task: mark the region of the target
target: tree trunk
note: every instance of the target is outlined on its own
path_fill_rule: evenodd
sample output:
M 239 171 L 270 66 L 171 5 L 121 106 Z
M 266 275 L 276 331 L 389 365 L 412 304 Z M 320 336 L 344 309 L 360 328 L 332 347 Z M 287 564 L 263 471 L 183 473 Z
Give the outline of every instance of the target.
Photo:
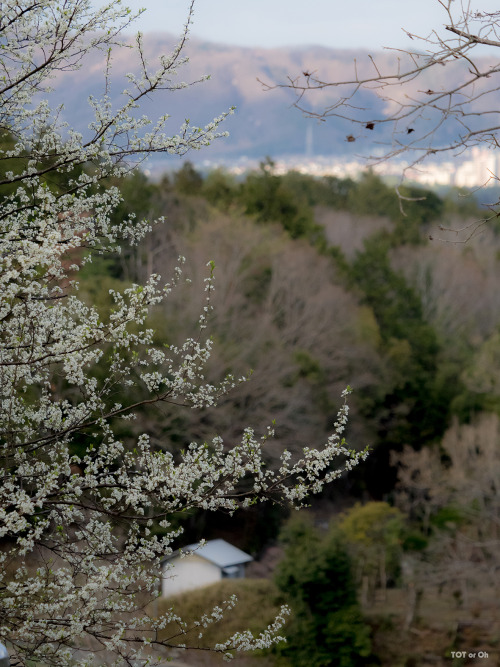
M 408 607 L 404 626 L 405 630 L 411 629 L 410 628 L 417 618 L 420 604 L 423 592 L 422 590 L 416 586 L 414 582 L 410 582 L 408 586 Z

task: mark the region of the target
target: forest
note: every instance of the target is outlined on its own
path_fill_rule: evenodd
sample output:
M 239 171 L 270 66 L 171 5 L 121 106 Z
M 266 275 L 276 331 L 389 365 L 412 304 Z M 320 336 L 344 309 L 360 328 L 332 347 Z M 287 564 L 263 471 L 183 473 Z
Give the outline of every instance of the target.
M 278 177 L 269 158 L 241 180 L 220 169 L 201 175 L 190 163 L 154 182 L 138 170 L 122 183 L 123 202 L 113 215 L 152 219 L 165 216 L 144 242 L 119 254 L 95 256 L 79 270 L 80 292 L 103 309 L 108 291 L 144 281 L 151 273 L 169 274 L 182 255 L 190 282 L 178 286 L 167 304 L 151 309 L 150 318 L 158 344 L 174 345 L 192 332 L 202 303 L 207 261 L 214 262 L 215 289 L 207 328 L 215 344 L 206 375 L 213 383 L 228 373 L 249 377 L 221 399 L 217 409 L 182 410 L 165 404 L 122 427 L 121 437 L 132 440 L 146 425 L 155 447 L 172 452 L 220 434 L 227 443 L 241 437 L 240 424 L 275 425 L 275 438 L 267 444 L 267 459 L 275 464 L 284 446 L 295 455 L 303 443 L 316 444 L 332 430 L 344 388 L 352 387 L 347 438 L 351 446 L 371 449 L 367 460 L 314 498 L 304 518 L 297 518 L 281 505 L 256 504 L 234 519 L 197 510 L 177 516 L 184 531 L 178 546 L 204 538 L 224 537 L 264 562 L 270 553 L 280 562 L 268 568 L 260 602 L 246 598 L 257 591 L 241 589 L 242 624 L 250 622 L 244 609 L 270 607 L 272 599 L 286 599 L 294 611 L 285 646 L 249 660 L 248 664 L 320 666 L 450 664 L 474 664 L 474 659 L 451 658 L 463 647 L 492 655 L 500 638 L 497 577 L 500 458 L 499 294 L 500 242 L 496 222 L 481 223 L 485 213 L 471 194 L 453 189 L 441 194 L 406 185 L 403 207 L 393 188 L 368 171 L 357 180 L 307 176 L 294 172 Z M 475 232 L 467 243 L 454 243 L 452 231 L 470 225 Z M 207 656 L 194 655 L 188 664 L 212 664 Z
M 429 156 L 458 156 L 482 144 L 497 150 L 496 59 L 469 58 L 474 46 L 497 46 L 499 12 L 472 12 L 469 6 L 439 0 L 447 15 L 444 38 L 435 30 L 389 74 L 382 74 L 373 57 L 347 81 L 336 81 L 336 62 L 324 74 L 295 59 L 301 73 L 266 87 L 280 94 L 271 114 L 275 126 L 284 124 L 284 98 L 320 123 L 333 118 L 337 145 L 375 145 L 379 162 L 408 155 L 399 187 L 368 170 L 357 178 L 313 177 L 294 172 L 278 175 L 271 157 L 238 179 L 221 168 L 201 173 L 188 161 L 162 176 L 158 165 L 199 154 L 228 136 L 226 121 L 242 99 L 202 98 L 197 86 L 211 77 L 189 69 L 187 45 L 196 3 L 190 0 L 179 41 L 147 47 L 142 33 L 122 39 L 143 10 L 87 0 L 6 0 L 0 13 L 0 532 L 0 662 L 16 667 L 176 667 L 214 665 L 233 658 L 239 667 L 405 667 L 499 663 L 500 624 L 498 577 L 500 391 L 499 262 L 498 189 L 427 191 L 404 179 Z M 200 540 L 223 539 L 245 559 L 217 564 L 218 583 L 174 596 L 167 586 L 186 550 L 206 548 Z M 246 87 L 245 77 L 271 73 L 267 64 L 231 69 L 233 57 L 220 48 L 222 70 Z M 278 134 L 252 104 L 245 123 L 259 139 Z M 331 105 L 307 107 L 313 91 L 341 91 Z M 429 70 L 439 71 L 440 90 L 414 81 Z M 180 91 L 191 111 L 177 118 L 171 99 Z M 381 138 L 391 136 L 386 153 L 379 151 Z M 312 153 L 312 134 L 306 131 L 306 152 Z M 56 92 L 78 104 L 75 113 Z M 455 83 L 458 59 L 463 83 Z M 499 182 L 493 166 L 488 182 Z

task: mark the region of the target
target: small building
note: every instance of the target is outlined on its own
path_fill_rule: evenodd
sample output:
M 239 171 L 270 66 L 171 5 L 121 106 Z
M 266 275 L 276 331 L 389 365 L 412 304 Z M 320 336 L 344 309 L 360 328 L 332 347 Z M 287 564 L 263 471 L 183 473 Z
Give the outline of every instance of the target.
M 162 575 L 161 579 L 163 596 L 169 596 L 208 585 L 225 578 L 243 578 L 245 574 L 245 565 L 254 559 L 243 551 L 222 539 L 214 539 L 206 542 L 201 546 L 195 543 L 187 546 L 169 556 L 162 561 Z

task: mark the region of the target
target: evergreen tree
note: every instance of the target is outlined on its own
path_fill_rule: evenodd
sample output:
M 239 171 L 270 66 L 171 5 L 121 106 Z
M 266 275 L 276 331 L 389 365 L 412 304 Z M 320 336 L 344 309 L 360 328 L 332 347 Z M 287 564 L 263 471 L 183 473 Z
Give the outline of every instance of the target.
M 288 596 L 293 612 L 293 618 L 286 631 L 287 644 L 281 651 L 295 667 L 353 667 L 364 664 L 371 651 L 370 630 L 363 620 L 357 600 L 356 590 L 348 554 L 341 541 L 338 532 L 334 530 L 322 538 L 309 522 L 301 519 L 290 521 L 281 534 L 286 547 L 285 556 L 278 568 L 276 575 L 276 584 Z

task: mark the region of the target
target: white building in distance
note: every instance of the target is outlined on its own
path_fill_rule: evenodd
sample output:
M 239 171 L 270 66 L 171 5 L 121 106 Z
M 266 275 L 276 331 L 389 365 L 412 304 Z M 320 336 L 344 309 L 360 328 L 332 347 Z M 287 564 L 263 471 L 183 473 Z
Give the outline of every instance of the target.
M 162 570 L 161 574 L 162 596 L 169 597 L 190 590 L 196 589 L 216 582 L 224 578 L 243 578 L 245 574 L 245 565 L 253 560 L 251 556 L 222 539 L 214 539 L 201 544 L 192 544 L 187 546 L 164 559 L 161 564 Z

